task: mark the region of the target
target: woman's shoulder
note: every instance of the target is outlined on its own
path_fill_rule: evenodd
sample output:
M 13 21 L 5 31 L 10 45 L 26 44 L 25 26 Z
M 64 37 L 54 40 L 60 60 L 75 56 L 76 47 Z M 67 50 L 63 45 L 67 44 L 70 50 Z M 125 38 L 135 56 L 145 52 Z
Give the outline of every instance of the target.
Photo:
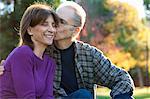
M 33 52 L 31 48 L 27 45 L 24 45 L 20 46 L 14 49 L 16 52 L 27 53 Z
M 11 53 L 10 53 L 6 59 L 5 63 L 8 63 L 14 60 L 19 60 L 27 58 L 32 57 L 33 53 L 32 55 L 33 51 L 32 50 L 29 46 L 25 45 L 24 45 L 17 47 L 13 49 Z
M 55 59 L 54 59 L 48 55 L 46 54 L 45 53 L 46 59 L 46 63 L 48 63 L 47 67 L 52 69 L 53 71 L 54 73 L 56 68 L 56 63 Z
M 9 57 L 12 56 L 10 57 L 15 56 L 21 56 L 32 55 L 33 51 L 32 50 L 29 46 L 25 45 L 24 45 L 17 47 L 10 53 L 8 57 Z
M 28 53 L 33 53 L 32 49 L 27 45 L 21 45 L 23 46 L 16 47 L 14 50 L 15 53 L 23 53 L 28 54 L 26 53 L 30 54 Z
M 46 60 L 52 63 L 52 64 L 56 64 L 56 63 L 55 59 L 50 56 L 47 54 L 45 54 Z
M 46 53 L 44 53 L 44 55 L 46 58 L 46 60 L 54 62 L 53 61 L 55 60 Z

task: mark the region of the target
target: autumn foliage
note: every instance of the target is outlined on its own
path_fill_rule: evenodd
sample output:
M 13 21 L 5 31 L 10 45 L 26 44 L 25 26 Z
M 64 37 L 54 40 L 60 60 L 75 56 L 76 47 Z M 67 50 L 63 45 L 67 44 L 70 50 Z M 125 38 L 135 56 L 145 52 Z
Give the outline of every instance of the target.
M 144 68 L 146 63 L 145 54 L 145 50 L 146 42 L 150 42 L 150 29 L 144 24 L 143 20 L 138 17 L 138 14 L 136 9 L 127 3 L 122 3 L 118 1 L 110 0 L 106 0 L 104 3 L 104 7 L 109 10 L 108 15 L 107 17 L 100 15 L 96 18 L 94 18 L 91 22 L 91 19 L 89 23 L 92 23 L 90 27 L 92 28 L 89 31 L 89 26 L 86 26 L 82 33 L 80 38 L 83 38 L 83 40 L 86 40 L 84 38 L 88 38 L 86 41 L 97 47 L 103 51 L 112 61 L 114 63 L 118 66 L 127 70 L 129 70 L 134 67 L 139 66 Z

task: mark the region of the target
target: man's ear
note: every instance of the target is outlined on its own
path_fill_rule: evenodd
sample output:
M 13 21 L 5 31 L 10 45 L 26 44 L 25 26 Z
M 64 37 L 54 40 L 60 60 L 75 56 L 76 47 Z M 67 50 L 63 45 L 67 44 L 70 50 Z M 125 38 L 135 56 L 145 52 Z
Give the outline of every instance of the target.
M 73 34 L 72 33 L 73 37 L 74 37 L 78 36 L 80 32 L 80 27 L 75 27 Z
M 75 32 L 80 32 L 80 27 L 76 27 L 75 30 Z
M 29 35 L 33 35 L 33 33 L 31 31 L 31 27 L 28 27 L 27 31 Z

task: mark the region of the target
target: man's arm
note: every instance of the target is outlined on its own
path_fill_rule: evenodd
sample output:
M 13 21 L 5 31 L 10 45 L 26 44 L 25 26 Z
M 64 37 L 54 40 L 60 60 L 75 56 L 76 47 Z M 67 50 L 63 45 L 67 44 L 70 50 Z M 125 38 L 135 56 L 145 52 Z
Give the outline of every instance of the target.
M 111 94 L 110 92 L 111 97 L 116 98 L 114 99 L 119 99 L 115 97 L 119 96 L 118 97 L 121 95 L 129 95 L 131 97 L 133 93 L 134 85 L 133 81 L 128 72 L 127 72 L 122 69 L 117 67 L 109 60 L 97 49 L 92 49 L 93 61 L 93 62 L 95 65 L 94 69 L 95 73 L 95 83 L 105 86 L 111 89 Z M 125 94 L 128 93 L 130 94 Z
M 4 65 L 5 60 L 2 60 L 0 64 L 0 75 L 2 75 L 4 70 L 4 68 L 3 63 Z
M 120 94 L 115 96 L 114 99 L 135 99 L 132 97 L 132 93 L 130 92 L 128 93 Z

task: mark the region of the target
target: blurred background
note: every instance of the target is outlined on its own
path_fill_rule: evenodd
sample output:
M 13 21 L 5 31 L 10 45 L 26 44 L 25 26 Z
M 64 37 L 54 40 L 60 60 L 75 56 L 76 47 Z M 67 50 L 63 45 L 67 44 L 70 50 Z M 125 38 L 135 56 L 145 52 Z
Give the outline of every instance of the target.
M 107 57 L 112 60 L 113 63 L 128 71 L 131 75 L 134 81 L 136 87 L 141 88 L 146 88 L 145 91 L 146 94 L 145 97 L 150 99 L 150 89 L 147 88 L 150 87 L 150 0 L 71 0 L 78 3 L 83 6 L 87 13 L 87 18 L 86 23 L 78 39 L 91 44 L 91 45 L 95 46 L 104 52 Z M 16 47 L 19 41 L 19 34 L 18 36 L 19 25 L 22 15 L 27 7 L 37 1 L 37 0 L 0 0 L 0 60 L 6 59 L 7 55 L 12 51 L 12 49 Z M 40 2 L 46 2 L 51 5 L 54 9 L 62 2 L 67 0 L 38 0 Z M 138 99 L 144 99 L 143 97 Z M 140 92 L 144 92 L 143 90 Z

